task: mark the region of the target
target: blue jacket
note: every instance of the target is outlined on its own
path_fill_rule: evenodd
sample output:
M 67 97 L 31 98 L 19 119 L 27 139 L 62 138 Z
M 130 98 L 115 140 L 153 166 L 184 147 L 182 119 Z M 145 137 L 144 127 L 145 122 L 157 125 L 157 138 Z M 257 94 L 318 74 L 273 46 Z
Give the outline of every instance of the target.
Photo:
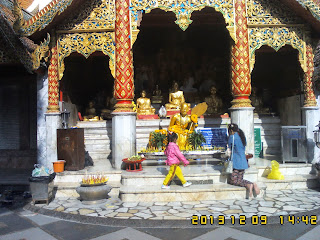
M 231 134 L 228 140 L 228 146 L 230 147 L 231 151 L 231 157 L 230 157 L 233 162 L 233 168 L 239 170 L 241 170 L 248 169 L 248 165 L 245 154 L 245 146 L 244 146 L 238 133 L 234 133 L 232 136 Z M 234 140 L 234 146 L 233 143 L 233 138 Z

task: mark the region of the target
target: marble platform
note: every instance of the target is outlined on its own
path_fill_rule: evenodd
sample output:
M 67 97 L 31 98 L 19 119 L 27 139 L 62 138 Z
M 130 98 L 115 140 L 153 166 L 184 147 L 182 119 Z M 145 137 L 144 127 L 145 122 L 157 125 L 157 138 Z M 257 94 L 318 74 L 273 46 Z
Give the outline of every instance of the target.
M 147 166 L 143 161 L 143 171 L 137 172 L 128 172 L 124 170 L 116 171 L 112 169 L 101 172 L 109 177 L 109 183 L 113 188 L 110 195 L 119 198 L 124 202 L 145 201 L 143 202 L 166 201 L 195 201 L 233 199 L 245 199 L 247 195 L 245 188 L 229 185 L 227 182 L 229 175 L 222 171 L 223 166 L 213 159 L 205 163 L 197 164 L 191 164 L 186 167 L 181 166 L 185 179 L 191 182 L 192 186 L 185 188 L 182 187 L 180 181 L 176 178 L 171 181 L 171 190 L 162 190 L 161 186 L 165 177 L 168 172 L 169 167 L 164 165 L 157 165 Z M 253 182 L 257 182 L 262 191 L 259 197 L 263 197 L 266 190 L 283 190 L 306 189 L 320 188 L 318 173 L 313 173 L 312 165 L 303 163 L 280 164 L 280 170 L 284 175 L 284 180 L 274 180 L 266 178 L 268 171 L 270 171 L 271 161 L 264 159 L 256 159 L 256 165 L 251 166 L 245 173 L 245 179 Z M 55 185 L 58 189 L 57 196 L 62 197 L 79 197 L 75 190 L 82 178 L 86 173 L 86 169 L 78 172 L 68 172 L 58 173 L 55 181 Z
M 227 220 L 233 217 L 238 218 L 243 215 L 249 218 L 255 215 L 262 216 L 260 215 L 272 216 L 300 214 L 309 211 L 306 215 L 310 215 L 310 211 L 314 211 L 319 209 L 319 200 L 320 192 L 308 189 L 299 189 L 295 190 L 267 190 L 264 198 L 247 199 L 196 201 L 158 201 L 155 198 L 153 202 L 145 202 L 140 200 L 135 202 L 123 202 L 117 198 L 109 198 L 106 203 L 98 205 L 84 205 L 76 197 L 56 197 L 49 205 L 43 204 L 39 204 L 32 206 L 32 210 L 38 211 L 42 209 L 48 214 L 51 210 L 53 216 L 59 212 L 76 216 L 85 216 L 101 218 L 108 218 L 138 220 L 146 219 L 149 220 L 190 220 L 193 215 L 211 215 L 216 219 L 220 215 L 224 215 Z M 279 224 L 279 218 L 275 218 L 275 223 Z

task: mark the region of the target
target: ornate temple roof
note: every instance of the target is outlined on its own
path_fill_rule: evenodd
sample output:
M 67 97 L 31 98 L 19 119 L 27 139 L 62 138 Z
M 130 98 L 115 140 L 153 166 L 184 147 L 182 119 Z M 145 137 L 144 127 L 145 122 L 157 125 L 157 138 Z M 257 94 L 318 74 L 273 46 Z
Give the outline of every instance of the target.
M 20 5 L 23 9 L 27 9 L 33 2 L 35 0 L 18 0 L 18 1 Z
M 85 1 L 83 0 L 52 0 L 48 5 L 35 15 L 25 21 L 21 29 L 21 34 L 25 36 L 29 36 L 33 39 L 37 39 L 39 40 L 46 36 L 45 32 L 49 31 L 49 30 L 67 16 Z M 283 2 L 289 6 L 294 12 L 301 17 L 311 25 L 316 31 L 320 33 L 320 0 L 278 0 Z
M 13 6 L 13 2 L 6 0 L 2 0 L 0 3 L 0 34 L 1 50 L 0 48 L 1 54 L 0 63 L 14 63 L 12 64 L 22 63 L 29 72 L 32 72 L 32 67 L 31 54 L 37 46 L 33 41 L 26 37 L 19 37 L 15 32 L 13 28 L 14 20 L 14 16 L 11 10 Z M 23 14 L 27 19 L 32 17 L 30 14 L 23 10 Z

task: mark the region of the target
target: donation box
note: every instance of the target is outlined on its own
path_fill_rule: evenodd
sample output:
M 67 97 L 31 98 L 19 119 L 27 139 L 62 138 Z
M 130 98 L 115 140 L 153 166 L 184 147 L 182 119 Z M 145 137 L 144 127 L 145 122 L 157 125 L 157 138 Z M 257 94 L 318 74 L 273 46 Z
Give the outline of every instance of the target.
M 74 129 L 57 129 L 57 142 L 58 160 L 66 160 L 65 166 L 65 170 L 74 170 L 74 171 L 83 169 L 85 164 L 85 158 L 84 135 L 84 128 L 78 128 Z
M 281 129 L 281 140 L 282 148 L 283 162 L 307 162 L 306 153 L 306 126 L 282 126 Z

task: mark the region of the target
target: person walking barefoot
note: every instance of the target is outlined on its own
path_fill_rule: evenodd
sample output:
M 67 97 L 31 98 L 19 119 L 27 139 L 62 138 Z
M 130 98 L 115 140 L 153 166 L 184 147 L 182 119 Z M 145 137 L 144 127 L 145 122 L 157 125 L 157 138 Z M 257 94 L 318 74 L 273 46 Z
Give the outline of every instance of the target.
M 228 145 L 233 153 L 231 156 L 231 160 L 233 161 L 233 171 L 231 175 L 230 184 L 247 188 L 250 198 L 254 197 L 253 196 L 253 190 L 257 196 L 260 194 L 260 190 L 256 183 L 253 183 L 247 180 L 243 179 L 245 169 L 248 169 L 248 163 L 245 154 L 246 139 L 243 131 L 239 128 L 237 124 L 230 124 L 228 128 L 229 139 L 228 140 Z
M 167 160 L 165 161 L 166 165 L 169 165 L 170 167 L 169 171 L 163 183 L 162 188 L 163 189 L 170 189 L 170 188 L 169 184 L 176 174 L 180 180 L 183 186 L 183 187 L 187 187 L 191 185 L 192 183 L 185 180 L 181 169 L 179 166 L 181 160 L 184 164 L 184 166 L 188 166 L 189 162 L 184 156 L 179 149 L 178 145 L 176 143 L 178 136 L 176 133 L 172 132 L 168 132 L 168 144 L 165 151 L 165 155 L 167 156 Z

